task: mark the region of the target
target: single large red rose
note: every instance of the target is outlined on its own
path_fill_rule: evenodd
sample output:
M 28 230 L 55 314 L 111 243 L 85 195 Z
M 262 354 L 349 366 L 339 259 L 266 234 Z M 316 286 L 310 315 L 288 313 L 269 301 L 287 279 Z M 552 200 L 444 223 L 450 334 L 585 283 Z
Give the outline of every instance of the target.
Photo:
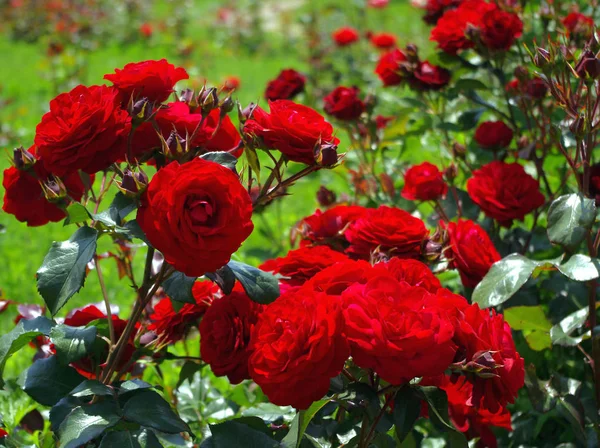
M 189 76 L 184 68 L 176 67 L 165 59 L 159 60 L 150 60 L 134 63 L 126 64 L 123 69 L 116 69 L 114 74 L 108 74 L 103 77 L 112 83 L 122 94 L 123 101 L 127 103 L 131 100 L 146 98 L 150 101 L 160 103 L 167 100 L 169 96 L 174 90 L 174 86 L 178 81 L 189 78 Z
M 44 225 L 50 222 L 59 222 L 67 216 L 64 207 L 60 207 L 59 204 L 48 201 L 41 186 L 41 183 L 53 183 L 57 180 L 45 170 L 41 161 L 37 161 L 28 169 L 20 170 L 15 167 L 11 167 L 4 170 L 3 186 L 5 190 L 4 199 L 2 208 L 4 212 L 14 215 L 16 219 L 32 227 Z M 61 202 L 65 206 L 72 200 L 79 201 L 83 195 L 85 188 L 78 171 L 64 176 L 62 182 L 66 188 L 67 197 Z
M 279 282 L 292 286 L 302 286 L 305 282 L 324 269 L 336 263 L 348 260 L 348 257 L 342 253 L 333 250 L 326 246 L 315 246 L 311 247 L 303 247 L 289 252 L 286 256 L 267 261 L 260 266 L 261 270 L 271 272 L 280 276 Z
M 442 174 L 436 166 L 428 162 L 425 162 L 419 165 L 412 166 L 405 174 L 405 183 L 401 194 L 404 199 L 425 201 L 430 200 L 436 200 L 447 194 L 448 187 L 444 181 Z
M 502 121 L 487 121 L 480 124 L 477 128 L 474 135 L 474 139 L 482 148 L 489 149 L 501 149 L 509 146 L 513 138 L 513 130 Z
M 335 117 L 341 120 L 350 121 L 355 120 L 365 111 L 365 104 L 359 97 L 360 90 L 356 87 L 347 87 L 339 86 L 332 91 L 331 93 L 324 97 L 324 109 L 326 113 Z
M 402 384 L 416 377 L 440 375 L 447 369 L 454 359 L 456 347 L 453 341 L 454 327 L 443 311 L 433 304 L 429 303 L 431 294 L 424 289 L 399 282 L 390 276 L 379 276 L 371 279 L 365 284 L 355 284 L 344 291 L 342 295 L 345 330 L 349 344 L 353 361 L 360 367 L 373 370 L 384 380 L 395 385 Z
M 214 272 L 229 261 L 232 253 L 236 251 L 253 230 L 251 200 L 247 192 L 240 183 L 238 177 L 229 169 L 214 162 L 197 158 L 181 166 L 176 160 L 155 174 L 141 198 L 141 205 L 137 212 L 137 220 L 152 245 L 164 255 L 166 261 L 180 271 L 189 276 L 200 276 L 207 272 Z
M 249 344 L 252 331 L 264 306 L 254 303 L 244 292 L 234 291 L 231 294 L 215 300 L 207 311 L 200 324 L 200 346 L 202 359 L 211 366 L 211 369 L 216 376 L 226 376 L 233 385 L 250 378 L 248 370 L 248 359 L 251 353 Z
M 359 206 L 353 206 L 339 205 L 329 209 L 324 212 L 318 210 L 313 214 L 301 220 L 296 229 L 296 233 L 302 237 L 301 245 L 316 244 L 323 244 L 328 245 L 336 250 L 345 250 L 347 243 L 343 232 L 348 225 L 362 216 L 367 212 L 366 208 Z
M 526 215 L 544 204 L 545 199 L 539 188 L 539 182 L 525 172 L 524 167 L 517 163 L 510 164 L 500 161 L 494 161 L 473 172 L 473 176 L 467 182 L 467 190 L 470 197 L 484 212 L 488 216 L 496 220 L 503 226 L 509 227 L 515 219 L 522 220 Z
M 444 253 L 447 259 L 450 260 L 449 267 L 458 270 L 463 284 L 466 288 L 474 288 L 483 278 L 495 262 L 500 260 L 501 258 L 485 230 L 472 221 L 468 220 L 460 219 L 457 223 L 451 222 L 445 225 L 449 241 L 449 245 Z
M 375 69 L 375 73 L 380 79 L 385 87 L 399 85 L 405 79 L 402 70 L 402 64 L 407 61 L 406 55 L 400 49 L 395 49 L 386 53 L 381 56 Z
M 277 77 L 268 83 L 265 93 L 265 98 L 269 101 L 281 100 L 282 99 L 289 100 L 305 90 L 306 78 L 304 75 L 293 69 L 285 69 L 280 72 Z
M 157 111 L 153 120 L 160 131 L 163 140 L 168 141 L 172 132 L 176 132 L 180 140 L 190 139 L 190 149 L 202 148 L 200 152 L 221 151 L 228 152 L 237 157 L 241 156 L 242 150 L 240 146 L 241 138 L 235 126 L 228 116 L 223 117 L 219 124 L 220 109 L 213 109 L 203 121 L 201 111 L 193 111 L 186 102 L 173 102 Z M 151 122 L 145 122 L 135 130 L 132 145 L 132 158 L 139 158 L 150 151 L 161 148 L 162 140 Z
M 488 49 L 500 51 L 508 51 L 518 37 L 522 36 L 523 27 L 523 23 L 516 14 L 496 8 L 485 13 L 482 18 L 481 27 L 481 38 L 482 42 Z
M 50 172 L 60 177 L 80 169 L 90 174 L 106 169 L 124 154 L 127 137 L 131 128 L 131 120 L 129 114 L 120 107 L 121 97 L 117 89 L 105 86 L 95 86 L 87 87 L 80 85 L 69 92 L 61 94 L 50 102 L 50 111 L 45 114 L 36 128 L 35 144 L 46 169 Z
M 151 323 L 147 328 L 153 331 L 161 342 L 172 344 L 184 338 L 187 330 L 192 326 L 197 325 L 200 319 L 205 313 L 219 292 L 219 288 L 213 283 L 209 281 L 196 281 L 192 288 L 192 293 L 195 303 L 185 303 L 177 312 L 173 307 L 171 299 L 167 297 L 160 300 L 154 307 L 153 312 L 150 316 Z
M 360 36 L 357 30 L 349 26 L 345 26 L 336 30 L 332 33 L 332 38 L 337 45 L 341 47 L 350 45 L 358 41 Z
M 268 113 L 259 107 L 255 109 L 251 119 L 247 120 L 244 126 L 244 133 L 260 138 L 267 149 L 276 149 L 286 155 L 289 160 L 310 165 L 315 164 L 315 150 L 320 146 L 337 146 L 339 139 L 333 136 L 333 127 L 321 115 L 311 108 L 286 100 L 269 101 L 270 112 Z
M 343 321 L 340 306 L 339 298 L 320 293 L 307 289 L 302 291 L 284 294 L 264 309 L 260 316 L 251 337 L 251 354 L 249 360 L 250 376 L 262 389 L 272 403 L 280 406 L 291 405 L 298 409 L 306 409 L 315 401 L 320 399 L 329 391 L 330 379 L 340 374 L 349 355 L 348 345 L 343 333 Z
M 410 258 L 419 258 L 421 251 L 421 246 L 428 233 L 423 221 L 414 217 L 409 213 L 398 208 L 381 206 L 376 209 L 370 209 L 361 217 L 348 226 L 344 234 L 350 245 L 346 251 L 349 255 L 368 260 L 374 251 L 383 253 L 391 257 Z

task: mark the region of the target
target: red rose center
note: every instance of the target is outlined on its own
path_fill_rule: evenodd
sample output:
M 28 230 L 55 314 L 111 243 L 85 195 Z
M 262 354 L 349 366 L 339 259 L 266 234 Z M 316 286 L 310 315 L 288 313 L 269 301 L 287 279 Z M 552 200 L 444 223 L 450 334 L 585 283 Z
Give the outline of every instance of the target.
M 206 224 L 213 216 L 215 209 L 211 203 L 204 199 L 191 199 L 187 204 L 189 208 L 190 212 L 189 213 L 191 217 L 194 224 L 200 224 L 198 225 Z

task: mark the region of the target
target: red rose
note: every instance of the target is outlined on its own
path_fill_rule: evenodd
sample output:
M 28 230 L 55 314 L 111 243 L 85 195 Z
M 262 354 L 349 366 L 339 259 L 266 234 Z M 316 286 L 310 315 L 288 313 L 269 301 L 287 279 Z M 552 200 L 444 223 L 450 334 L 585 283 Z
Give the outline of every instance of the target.
M 249 344 L 252 331 L 264 306 L 254 303 L 244 292 L 234 291 L 229 295 L 215 300 L 202 319 L 200 326 L 200 346 L 202 359 L 211 366 L 211 369 L 216 376 L 226 376 L 233 385 L 250 378 L 248 370 L 248 359 L 250 355 Z
M 251 119 L 247 120 L 244 126 L 245 133 L 259 137 L 267 148 L 276 149 L 286 155 L 289 160 L 310 165 L 315 164 L 315 148 L 319 145 L 335 145 L 339 144 L 339 139 L 333 136 L 333 127 L 321 115 L 311 108 L 286 100 L 269 101 L 270 110 L 269 114 L 258 106 L 254 111 Z
M 318 292 L 323 292 L 329 295 L 335 296 L 339 296 L 350 286 L 356 284 L 364 284 L 373 276 L 374 272 L 371 265 L 367 262 L 362 260 L 346 260 L 335 264 L 321 271 L 304 284 L 302 291 L 307 290 L 312 290 Z
M 471 401 L 474 405 L 495 413 L 508 404 L 514 402 L 519 390 L 524 384 L 524 361 L 516 350 L 510 327 L 504 320 L 503 316 L 492 311 L 482 310 L 475 304 L 466 308 L 458 322 L 455 339 L 459 348 L 459 354 L 466 370 L 477 372 L 468 377 L 473 386 L 473 395 Z
M 337 45 L 341 47 L 349 45 L 359 40 L 360 37 L 358 32 L 354 28 L 350 27 L 343 27 L 338 29 L 332 33 L 332 38 Z
M 359 90 L 356 86 L 351 88 L 340 86 L 335 89 L 328 95 L 324 97 L 324 109 L 326 113 L 342 120 L 350 121 L 358 119 L 365 109 L 365 104 L 359 97 Z
M 481 25 L 481 39 L 483 44 L 488 48 L 492 50 L 508 51 L 516 39 L 522 35 L 523 27 L 523 23 L 516 14 L 508 12 L 496 8 L 483 14 Z
M 320 399 L 329 391 L 330 379 L 340 374 L 349 355 L 348 345 L 343 333 L 343 321 L 338 298 L 315 292 L 307 289 L 297 293 L 287 293 L 266 307 L 260 315 L 251 337 L 251 354 L 249 360 L 249 370 L 251 378 L 259 385 L 272 403 L 280 406 L 291 405 L 298 409 L 306 409 L 315 401 Z
M 431 25 L 435 25 L 439 19 L 439 18 L 443 16 L 446 11 L 451 9 L 455 9 L 464 0 L 427 0 L 425 7 L 426 13 L 422 20 Z
M 50 102 L 50 111 L 45 114 L 36 128 L 35 144 L 47 170 L 60 177 L 80 169 L 90 174 L 106 169 L 124 153 L 126 140 L 131 128 L 131 121 L 128 113 L 119 107 L 121 99 L 118 90 L 105 86 L 97 86 L 87 87 L 80 85 L 69 92 L 61 94 Z
M 564 18 L 561 21 L 567 30 L 569 35 L 573 37 L 578 38 L 586 39 L 590 37 L 593 31 L 594 27 L 594 19 L 591 17 L 578 12 L 572 12 Z
M 436 200 L 446 195 L 448 188 L 443 179 L 442 174 L 436 166 L 428 162 L 425 162 L 419 165 L 412 166 L 405 174 L 405 183 L 401 194 L 404 198 L 412 201 L 417 200 L 425 201 L 430 200 Z
M 474 138 L 480 147 L 487 149 L 502 149 L 509 146 L 513 138 L 513 130 L 502 121 L 487 121 L 480 124 L 475 131 Z
M 367 5 L 372 8 L 377 9 L 382 9 L 388 6 L 390 0 L 368 0 L 368 1 Z
M 428 234 L 424 224 L 420 219 L 414 217 L 409 213 L 401 209 L 384 206 L 374 209 L 369 209 L 366 213 L 351 224 L 344 233 L 350 245 L 346 252 L 361 259 L 368 259 L 374 251 L 382 252 L 390 256 L 396 256 L 402 258 L 419 258 L 421 251 L 421 244 Z
M 174 310 L 171 299 L 167 297 L 160 300 L 154 307 L 153 313 L 150 316 L 151 324 L 147 327 L 154 332 L 162 342 L 171 344 L 183 339 L 190 326 L 197 325 L 199 320 L 205 313 L 219 291 L 218 287 L 213 283 L 209 281 L 196 281 L 192 288 L 192 293 L 196 303 L 186 303 L 177 311 Z
M 73 367 L 82 375 L 90 379 L 96 378 L 100 367 L 104 366 L 109 350 L 108 344 L 106 344 L 101 354 L 95 353 L 85 357 L 73 363 Z M 64 324 L 73 327 L 82 327 L 96 320 L 107 320 L 107 315 L 94 305 L 89 305 L 84 308 L 72 311 L 64 320 Z M 132 332 L 121 357 L 116 367 L 117 372 L 129 363 L 136 349 L 134 341 L 136 332 Z M 116 340 L 120 338 L 124 331 L 128 321 L 119 318 L 113 314 L 112 321 Z M 140 324 L 136 324 L 137 329 Z
M 487 273 L 493 264 L 501 258 L 485 230 L 471 220 L 460 220 L 456 223 L 452 222 L 444 225 L 449 239 L 449 247 L 444 251 L 446 258 L 450 261 L 449 268 L 458 270 L 463 284 L 466 288 L 474 288 L 482 279 Z
M 203 121 L 201 111 L 192 111 L 187 103 L 181 102 L 170 103 L 164 108 L 159 109 L 154 116 L 154 121 L 158 127 L 164 141 L 168 141 L 171 133 L 175 131 L 180 139 L 182 147 L 185 147 L 185 138 L 191 138 L 195 134 L 194 138 L 190 142 L 190 149 L 203 148 L 200 152 L 221 151 L 229 152 L 236 157 L 241 156 L 242 151 L 239 147 L 241 138 L 235 126 L 228 116 L 223 117 L 219 126 L 220 109 L 213 109 Z M 132 145 L 132 158 L 140 158 L 145 154 L 155 149 L 161 149 L 162 142 L 152 123 L 146 122 L 137 128 L 134 134 Z M 201 122 L 202 126 L 198 127 Z
M 383 33 L 378 33 L 371 35 L 370 41 L 375 48 L 384 49 L 390 49 L 395 47 L 397 42 L 396 36 L 390 33 L 382 32 Z
M 335 263 L 348 260 L 347 256 L 339 252 L 333 250 L 326 246 L 316 246 L 312 247 L 304 247 L 291 251 L 284 257 L 279 258 L 267 261 L 260 266 L 260 269 L 269 272 L 280 275 L 280 282 L 292 286 L 300 286 L 319 272 Z
M 391 116 L 388 117 L 380 115 L 377 115 L 375 118 L 376 128 L 377 130 L 381 130 L 386 128 L 388 123 L 393 120 L 394 120 L 395 117 Z
M 600 163 L 590 166 L 590 180 L 589 189 L 590 197 L 595 198 L 597 207 L 600 203 Z
M 437 375 L 443 373 L 452 362 L 457 348 L 452 339 L 454 332 L 453 324 L 438 307 L 427 303 L 427 299 L 431 300 L 431 294 L 424 289 L 401 283 L 389 276 L 380 276 L 372 279 L 364 285 L 356 284 L 347 289 L 342 295 L 345 329 L 353 360 L 358 366 L 367 369 L 372 369 L 384 380 L 395 385 L 402 384 L 416 377 Z
M 521 81 L 515 78 L 508 83 L 506 87 L 507 92 L 512 95 L 523 95 L 535 99 L 541 99 L 545 97 L 548 91 L 548 88 L 545 82 L 539 77 L 535 77 L 529 80 Z
M 153 28 L 151 24 L 147 23 L 143 23 L 139 28 L 140 34 L 146 38 L 150 38 L 153 34 Z
M 241 82 L 239 77 L 233 76 L 228 76 L 223 83 L 222 90 L 226 92 L 231 92 L 236 90 L 239 89 L 240 84 Z
M 293 69 L 286 69 L 281 71 L 277 77 L 268 83 L 265 93 L 265 98 L 270 101 L 283 99 L 290 100 L 298 94 L 304 91 L 306 82 L 306 77 L 300 73 Z
M 424 91 L 433 90 L 439 90 L 445 87 L 449 83 L 451 76 L 449 71 L 441 67 L 432 65 L 427 61 L 425 61 L 420 63 L 412 73 L 412 77 L 409 80 L 412 87 L 418 90 Z
M 300 234 L 302 239 L 301 245 L 314 244 L 325 244 L 337 250 L 344 250 L 347 242 L 343 234 L 343 231 L 349 223 L 353 222 L 366 213 L 367 209 L 360 206 L 351 206 L 339 205 L 329 209 L 324 212 L 317 210 L 314 214 L 303 219 L 297 226 L 296 232 Z
M 146 98 L 150 101 L 160 103 L 167 100 L 169 96 L 174 90 L 174 86 L 179 81 L 190 77 L 182 67 L 176 67 L 165 59 L 157 60 L 151 60 L 126 64 L 123 69 L 116 69 L 114 74 L 108 74 L 104 76 L 104 79 L 111 81 L 118 90 L 122 93 L 124 103 L 128 103 L 132 97 L 134 99 Z
M 398 85 L 405 79 L 402 73 L 402 64 L 407 61 L 406 55 L 400 49 L 395 49 L 386 53 L 381 56 L 376 67 L 375 72 L 386 87 Z
M 46 197 L 40 183 L 52 184 L 56 182 L 56 178 L 47 172 L 44 168 L 41 161 L 37 161 L 31 169 L 21 170 L 13 166 L 4 170 L 3 186 L 5 190 L 4 200 L 2 208 L 4 212 L 14 215 L 16 219 L 32 227 L 44 225 L 50 222 L 59 222 L 67 216 L 66 212 L 57 203 L 49 202 Z M 78 172 L 74 172 L 63 177 L 62 182 L 66 188 L 66 194 L 75 201 L 79 201 L 83 195 L 85 187 Z M 63 202 L 63 206 L 67 206 L 69 202 L 66 198 Z
M 439 280 L 425 264 L 416 260 L 407 259 L 392 258 L 388 262 L 375 264 L 375 267 L 379 269 L 383 268 L 394 278 L 400 282 L 405 282 L 411 286 L 418 286 L 432 293 L 436 292 L 441 288 L 441 284 Z
M 166 261 L 180 271 L 189 276 L 200 276 L 207 272 L 212 272 L 225 265 L 244 240 L 251 234 L 253 227 L 251 219 L 252 205 L 249 195 L 231 170 L 216 163 L 197 158 L 181 166 L 177 161 L 172 162 L 154 175 L 146 191 L 141 198 L 141 205 L 137 212 L 137 220 L 152 245 L 164 255 Z
M 420 384 L 425 385 L 435 386 L 445 391 L 448 399 L 448 409 L 451 420 L 457 429 L 465 434 L 468 439 L 480 438 L 477 446 L 482 446 L 492 448 L 497 448 L 497 442 L 496 437 L 490 427 L 493 426 L 506 429 L 510 431 L 513 429 L 511 423 L 511 413 L 505 408 L 500 408 L 495 414 L 472 403 L 473 387 L 471 383 L 463 376 L 455 378 L 446 375 L 442 375 L 434 378 L 424 378 Z
M 544 204 L 545 199 L 539 188 L 539 182 L 525 172 L 524 168 L 517 163 L 510 164 L 499 161 L 494 161 L 473 172 L 473 177 L 467 181 L 467 190 L 470 197 L 484 212 L 488 216 L 496 220 L 503 226 L 509 227 L 515 219 L 522 220 L 526 215 Z

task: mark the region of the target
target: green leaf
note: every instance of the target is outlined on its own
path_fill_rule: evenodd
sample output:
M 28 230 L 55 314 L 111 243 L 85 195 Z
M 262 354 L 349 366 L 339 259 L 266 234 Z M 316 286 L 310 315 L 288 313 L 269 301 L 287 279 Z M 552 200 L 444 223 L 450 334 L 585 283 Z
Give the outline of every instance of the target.
M 467 131 L 472 129 L 476 127 L 481 117 L 486 110 L 483 108 L 479 108 L 471 110 L 462 113 L 458 118 L 458 123 L 462 131 Z
M 277 448 L 281 446 L 278 442 L 262 432 L 255 429 L 245 424 L 235 421 L 228 421 L 215 425 L 211 425 L 210 429 L 212 436 L 207 441 L 211 441 L 206 446 L 213 448 L 232 448 L 236 447 L 253 448 Z
M 181 368 L 179 372 L 179 377 L 177 382 L 176 389 L 180 386 L 185 380 L 191 381 L 195 373 L 199 371 L 202 367 L 202 365 L 196 362 L 190 361 L 186 361 Z
M 227 264 L 213 273 L 205 273 L 206 277 L 218 285 L 221 290 L 227 295 L 231 293 L 235 284 L 236 277 L 231 268 Z
M 36 360 L 24 373 L 23 386 L 23 390 L 36 401 L 41 404 L 48 406 L 53 406 L 76 387 L 86 379 L 70 366 L 62 365 L 56 356 L 52 356 L 48 358 Z
M 80 406 L 74 409 L 65 419 L 58 430 L 61 448 L 76 448 L 81 446 L 99 436 L 102 432 L 118 423 L 121 418 L 118 412 L 116 403 L 112 401 L 103 401 L 93 404 Z
M 113 392 L 111 388 L 97 380 L 89 379 L 91 380 L 85 380 L 70 392 L 69 395 L 75 397 L 84 397 L 93 395 L 106 396 L 112 396 Z
M 197 277 L 191 277 L 187 276 L 181 272 L 176 271 L 163 282 L 162 286 L 166 294 L 173 300 L 180 302 L 196 304 L 196 302 L 193 296 L 192 291 L 193 286 L 197 279 Z
M 588 317 L 588 308 L 585 307 L 571 314 L 552 327 L 550 331 L 550 335 L 553 344 L 564 346 L 574 346 L 580 343 L 584 339 L 581 336 L 575 337 L 570 336 L 572 332 L 584 325 Z
M 588 231 L 592 226 L 594 222 L 596 214 L 595 200 L 586 198 L 580 194 L 571 194 L 562 196 L 554 200 L 550 206 L 548 213 L 548 226 L 547 230 L 548 236 L 551 242 L 562 246 L 571 251 L 575 251 L 580 244 L 585 238 Z
M 487 86 L 482 82 L 476 79 L 468 78 L 463 78 L 456 81 L 453 86 L 456 89 L 463 91 L 483 90 L 487 90 Z
M 59 427 L 69 414 L 77 407 L 82 405 L 83 401 L 79 398 L 71 396 L 66 396 L 57 402 L 51 409 L 49 414 L 49 418 L 51 425 L 52 431 L 57 432 Z
M 399 389 L 394 398 L 394 404 L 393 419 L 395 428 L 395 432 L 399 441 L 402 443 L 411 431 L 420 415 L 421 407 L 421 399 L 412 387 L 406 385 Z
M 137 208 L 137 204 L 135 200 L 126 196 L 122 192 L 118 192 L 114 198 L 108 209 L 95 215 L 92 215 L 95 220 L 100 222 L 109 227 L 118 227 L 122 225 L 124 218 Z
M 153 387 L 152 385 L 146 382 L 139 379 L 133 379 L 122 382 L 119 386 L 119 390 L 118 394 L 121 395 L 131 392 L 148 389 L 152 389 Z
M 541 351 L 551 347 L 552 345 L 552 341 L 549 332 L 544 331 L 534 330 L 529 333 L 525 335 L 525 339 L 528 345 L 532 350 L 537 351 Z
M 573 395 L 569 394 L 560 398 L 557 404 L 557 410 L 571 425 L 577 439 L 585 443 L 586 439 L 586 436 L 584 428 L 585 424 L 584 416 L 585 414 L 583 406 L 578 398 Z
M 574 254 L 568 261 L 561 265 L 556 265 L 559 271 L 572 280 L 583 282 L 595 279 L 600 277 L 600 263 L 597 259 L 593 259 L 586 255 L 578 254 Z
M 79 203 L 73 203 L 68 206 L 66 211 L 67 213 L 67 217 L 64 222 L 64 226 L 71 224 L 81 223 L 91 219 L 91 216 L 89 212 L 84 206 Z
M 201 159 L 208 160 L 219 164 L 226 167 L 235 172 L 236 170 L 237 158 L 231 154 L 223 151 L 219 151 L 217 152 L 209 152 L 204 154 L 200 156 Z
M 131 239 L 136 238 L 141 240 L 150 247 L 153 247 L 148 240 L 145 234 L 139 225 L 136 219 L 134 219 L 127 222 L 124 226 L 116 230 L 120 233 L 123 233 L 127 238 Z
M 448 430 L 456 431 L 450 420 L 448 410 L 448 402 L 446 392 L 434 386 L 421 386 L 417 389 L 421 396 L 427 402 L 429 411 L 429 416 L 434 426 L 444 429 L 450 429 Z
M 72 296 L 80 290 L 84 283 L 87 263 L 91 261 L 96 251 L 98 233 L 95 229 L 85 226 L 77 230 L 68 241 L 60 242 L 54 242 L 37 273 L 37 283 L 38 289 L 53 316 L 61 309 Z
M 138 441 L 137 436 L 134 432 L 128 431 L 111 431 L 104 435 L 100 444 L 98 448 L 143 448 Z
M 546 317 L 542 307 L 538 305 L 539 306 L 522 306 L 512 307 L 504 310 L 504 317 L 513 330 L 536 330 L 549 331 L 553 325 Z
M 157 393 L 151 390 L 142 390 L 131 397 L 125 404 L 123 408 L 123 414 L 126 419 L 168 434 L 177 434 L 183 432 L 192 433 L 188 425 L 174 412 L 169 404 Z
M 288 434 L 283 438 L 282 443 L 283 447 L 288 448 L 299 448 L 307 428 L 310 422 L 313 418 L 330 400 L 321 400 L 311 404 L 310 408 L 298 412 L 291 424 Z
M 22 319 L 9 333 L 5 334 L 0 337 L 0 387 L 4 386 L 2 375 L 7 359 L 38 336 L 42 335 L 49 336 L 52 327 L 56 323 L 42 316 L 40 316 L 30 320 Z
M 511 254 L 493 265 L 487 274 L 477 286 L 473 292 L 472 299 L 473 303 L 477 303 L 480 307 L 485 308 L 499 305 L 503 303 L 513 295 L 525 284 L 532 274 L 538 263 L 527 258 L 519 254 Z
M 252 171 L 255 175 L 259 183 L 260 181 L 260 161 L 257 154 L 256 150 L 250 146 L 244 147 L 244 155 L 248 164 Z
M 249 298 L 258 303 L 263 304 L 269 304 L 278 298 L 280 294 L 279 284 L 277 278 L 271 274 L 243 263 L 235 261 L 230 261 L 228 265 L 242 285 Z
M 50 338 L 56 349 L 56 355 L 62 364 L 68 364 L 84 357 L 91 352 L 96 336 L 97 330 L 95 326 L 85 327 L 72 327 L 63 324 L 53 327 L 50 333 Z

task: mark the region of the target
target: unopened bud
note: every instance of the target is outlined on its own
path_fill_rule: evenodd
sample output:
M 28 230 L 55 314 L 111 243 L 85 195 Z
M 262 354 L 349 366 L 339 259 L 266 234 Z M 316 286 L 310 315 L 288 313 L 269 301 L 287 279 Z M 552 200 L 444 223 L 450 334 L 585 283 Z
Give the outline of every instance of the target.
M 435 239 L 430 239 L 425 242 L 422 250 L 422 254 L 423 258 L 429 262 L 437 262 L 441 258 L 443 251 L 443 244 L 434 240 Z
M 242 109 L 241 105 L 238 102 L 238 112 L 239 120 L 242 125 L 246 121 L 251 118 L 253 113 L 257 106 L 258 105 L 252 102 L 249 105 Z
M 234 109 L 235 105 L 235 102 L 230 98 L 232 97 L 228 96 L 221 102 L 220 107 L 220 117 L 223 118 L 230 112 Z
M 144 98 L 138 100 L 134 103 L 131 103 L 131 107 L 129 112 L 133 119 L 133 122 L 138 124 L 147 120 L 152 115 L 153 109 L 152 105 L 145 96 Z
M 575 119 L 572 122 L 569 127 L 570 131 L 577 137 L 581 137 L 585 135 L 585 129 L 586 125 L 584 116 L 580 116 Z
M 463 158 L 466 154 L 467 149 L 466 149 L 465 145 L 455 142 L 452 147 L 452 152 L 454 157 L 459 158 Z
M 600 61 L 593 52 L 588 49 L 584 51 L 575 67 L 575 71 L 580 78 L 585 79 L 590 79 L 594 80 L 600 77 Z
M 134 172 L 128 168 L 124 170 L 122 181 L 117 185 L 120 189 L 126 196 L 131 197 L 136 197 L 140 195 L 147 188 L 148 182 L 148 176 L 142 171 Z
M 529 73 L 526 67 L 522 66 L 519 66 L 514 70 L 514 74 L 517 79 L 524 81 L 528 79 L 529 75 Z
M 183 102 L 187 103 L 192 109 L 198 106 L 194 96 L 194 91 L 193 89 L 185 88 L 181 93 L 180 97 L 180 101 Z
M 414 44 L 410 43 L 406 45 L 405 52 L 406 57 L 409 62 L 413 63 L 417 63 L 419 62 L 418 51 L 418 47 Z
M 162 141 L 163 151 L 164 154 L 172 157 L 184 153 L 187 147 L 186 140 L 179 135 L 177 131 L 173 130 L 167 139 Z
M 384 192 L 390 199 L 394 198 L 396 193 L 393 180 L 387 173 L 381 173 L 379 177 L 380 177 L 381 186 L 382 186 Z
M 458 175 L 458 167 L 453 163 L 451 163 L 444 171 L 444 177 L 448 182 L 452 182 Z
M 27 169 L 32 166 L 36 161 L 35 156 L 21 146 L 21 147 L 14 149 L 13 158 L 14 165 L 17 169 L 22 170 Z
M 58 178 L 54 176 L 50 176 L 46 181 L 41 184 L 45 197 L 49 202 L 57 202 L 61 200 L 67 196 L 67 190 L 63 182 Z
M 539 68 L 543 68 L 547 66 L 551 61 L 551 54 L 545 49 L 539 47 L 536 49 L 536 53 L 533 60 L 535 66 Z
M 317 144 L 314 151 L 314 155 L 317 165 L 324 166 L 328 167 L 336 164 L 338 159 L 337 150 L 337 145 L 331 144 Z
M 208 89 L 204 89 L 198 96 L 198 103 L 201 109 L 203 114 L 208 114 L 214 109 L 218 107 L 219 101 L 217 92 L 216 88 L 213 87 Z
M 323 186 L 321 186 L 317 192 L 317 198 L 319 205 L 323 207 L 327 207 L 335 203 L 336 199 L 336 194 L 332 191 Z

